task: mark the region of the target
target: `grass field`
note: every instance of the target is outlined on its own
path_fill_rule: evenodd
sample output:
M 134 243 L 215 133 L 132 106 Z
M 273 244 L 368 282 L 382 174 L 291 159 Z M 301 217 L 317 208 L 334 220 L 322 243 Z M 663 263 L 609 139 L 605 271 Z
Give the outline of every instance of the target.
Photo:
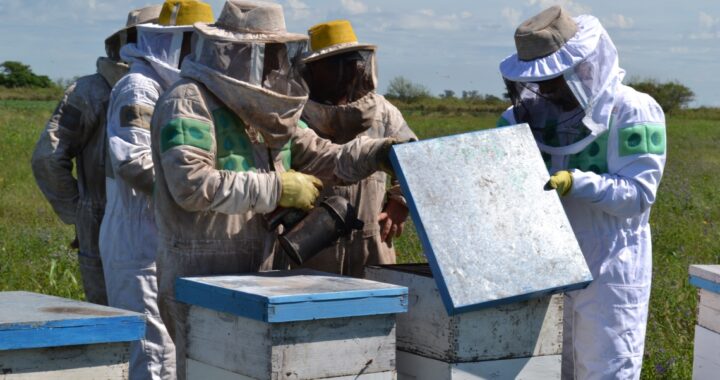
M 687 379 L 691 377 L 693 330 L 695 322 L 696 292 L 687 282 L 688 265 L 696 263 L 720 263 L 720 179 L 716 174 L 720 168 L 720 112 L 711 109 L 681 113 L 668 119 L 668 163 L 651 219 L 653 230 L 654 274 L 643 378 Z M 0 101 L 0 130 L 3 142 L 0 146 L 0 290 L 27 290 L 74 298 L 82 298 L 74 253 L 67 247 L 74 236 L 72 228 L 62 225 L 36 187 L 30 169 L 29 161 L 34 144 L 55 103 L 43 101 Z M 422 139 L 493 126 L 496 115 L 485 113 L 433 108 L 430 112 L 417 107 L 406 113 L 407 121 Z M 423 261 L 422 249 L 411 227 L 397 245 L 401 260 L 407 262 Z

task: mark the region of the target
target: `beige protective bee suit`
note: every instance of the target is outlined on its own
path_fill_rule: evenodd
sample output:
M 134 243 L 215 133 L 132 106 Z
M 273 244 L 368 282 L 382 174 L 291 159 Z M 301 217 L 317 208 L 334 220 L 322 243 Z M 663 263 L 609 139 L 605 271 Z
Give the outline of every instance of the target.
M 186 58 L 181 74 L 182 78 L 158 100 L 152 122 L 152 148 L 156 171 L 155 208 L 159 232 L 158 255 L 159 299 L 162 316 L 178 349 L 178 378 L 183 378 L 187 308 L 174 300 L 176 277 L 251 272 L 272 269 L 276 258 L 273 254 L 277 232 L 266 230 L 261 217 L 277 208 L 282 190 L 279 173 L 292 169 L 316 175 L 325 180 L 359 180 L 377 170 L 379 153 L 386 144 L 385 140 L 359 140 L 342 147 L 320 138 L 311 130 L 298 125 L 303 106 L 307 100 L 306 91 L 297 82 L 292 65 L 305 50 L 306 36 L 286 33 L 281 5 L 263 2 L 228 1 L 215 25 L 195 24 L 197 38 L 193 57 Z M 287 267 L 284 257 L 278 257 L 276 267 Z
M 127 41 L 128 31 L 138 24 L 156 21 L 160 12 L 160 6 L 151 6 L 131 11 L 128 15 L 126 27 L 106 39 L 106 51 L 108 56 L 97 59 L 97 73 L 82 77 L 69 86 L 36 145 L 32 158 L 32 168 L 37 184 L 63 222 L 67 224 L 74 224 L 79 247 L 78 258 L 86 300 L 93 303 L 108 305 L 103 268 L 98 246 L 98 235 L 105 208 L 105 137 L 106 111 L 111 89 L 128 71 L 128 65 L 120 61 L 119 50 Z M 72 175 L 74 158 L 76 163 L 77 179 Z
M 363 278 L 365 265 L 384 264 L 394 264 L 397 258 L 391 243 L 382 242 L 378 217 L 387 199 L 395 199 L 402 204 L 406 204 L 398 183 L 394 180 L 389 190 L 387 186 L 388 176 L 385 172 L 377 172 L 356 184 L 331 186 L 325 187 L 320 198 L 336 195 L 346 198 L 356 208 L 359 218 L 364 224 L 363 230 L 352 231 L 349 236 L 340 238 L 333 246 L 322 251 L 305 263 L 302 267 Z M 302 120 L 320 136 L 328 139 L 337 144 L 343 144 L 362 136 L 372 138 L 394 137 L 405 140 L 410 139 L 417 139 L 405 121 L 400 111 L 382 96 L 373 92 L 354 102 L 340 106 L 323 105 L 309 100 L 303 112 Z
M 320 136 L 338 144 L 344 144 L 360 136 L 375 138 L 394 137 L 400 140 L 417 140 L 398 109 L 376 92 L 377 78 L 375 51 L 377 46 L 359 43 L 348 20 L 336 20 L 315 25 L 308 30 L 312 49 L 303 60 L 304 65 L 329 64 L 339 68 L 333 83 L 329 83 L 328 74 L 322 74 L 322 80 L 313 75 L 305 75 L 311 91 L 310 98 L 303 111 L 302 120 Z M 387 200 L 394 200 L 405 207 L 406 203 L 396 180 L 387 190 L 388 175 L 383 172 L 378 172 L 356 184 L 329 186 L 324 189 L 320 198 L 336 195 L 344 197 L 354 206 L 364 226 L 362 230 L 352 231 L 350 235 L 339 239 L 334 245 L 322 251 L 303 264 L 302 267 L 363 278 L 365 265 L 390 264 L 396 263 L 396 256 L 390 238 L 386 243 L 381 240 L 381 227 L 378 220 Z M 327 92 L 342 96 L 349 102 L 344 104 L 336 100 L 324 99 Z M 328 71 L 326 66 L 315 66 L 315 70 Z M 327 85 L 335 85 L 336 89 L 326 90 Z M 323 90 L 324 94 L 313 93 L 314 89 Z

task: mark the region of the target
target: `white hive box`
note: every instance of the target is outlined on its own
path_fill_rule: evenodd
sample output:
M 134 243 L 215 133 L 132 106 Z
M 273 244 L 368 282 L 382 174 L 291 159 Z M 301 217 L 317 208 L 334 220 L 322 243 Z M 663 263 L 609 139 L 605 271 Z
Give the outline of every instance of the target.
M 408 287 L 408 313 L 397 315 L 397 369 L 399 379 L 425 379 L 429 380 L 495 378 L 534 378 L 551 379 L 560 377 L 560 355 L 562 347 L 562 295 L 553 295 L 452 315 L 447 315 L 439 291 L 428 266 L 424 264 L 401 264 L 366 268 L 367 279 L 400 285 Z
M 708 379 L 717 379 L 720 373 L 720 265 L 691 265 L 690 270 L 690 283 L 698 288 L 699 295 L 697 325 L 695 331 L 693 374 L 693 379 L 701 380 Z
M 178 279 L 176 294 L 178 300 L 190 305 L 187 357 L 188 379 L 321 379 L 353 379 L 382 380 L 395 378 L 395 314 L 407 311 L 407 287 L 345 277 L 308 270 L 298 270 L 223 276 Z
M 98 305 L 28 292 L 0 292 L 0 380 L 25 379 L 65 379 L 69 380 L 98 379 L 128 379 L 129 345 L 131 341 L 142 339 L 145 333 L 145 317 L 141 314 Z

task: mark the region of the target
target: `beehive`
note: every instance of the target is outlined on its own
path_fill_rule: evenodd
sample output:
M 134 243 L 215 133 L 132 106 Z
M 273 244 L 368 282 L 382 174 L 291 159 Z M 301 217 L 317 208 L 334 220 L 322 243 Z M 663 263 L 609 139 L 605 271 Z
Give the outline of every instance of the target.
M 405 287 L 305 270 L 259 273 L 255 274 L 179 279 L 177 285 L 177 299 L 190 305 L 187 359 L 188 379 L 220 378 L 265 380 L 270 379 L 395 379 L 395 314 L 407 311 L 407 291 Z
M 720 265 L 692 265 L 689 270 L 690 276 L 690 283 L 698 288 L 699 297 L 697 323 L 695 330 L 695 335 L 693 369 L 693 379 L 703 380 L 716 378 L 720 372 Z
M 142 339 L 145 333 L 145 317 L 141 314 L 88 303 L 28 292 L 0 292 L 0 380 L 23 379 L 68 379 L 77 380 L 101 378 L 106 379 L 128 379 L 129 345 L 131 341 Z

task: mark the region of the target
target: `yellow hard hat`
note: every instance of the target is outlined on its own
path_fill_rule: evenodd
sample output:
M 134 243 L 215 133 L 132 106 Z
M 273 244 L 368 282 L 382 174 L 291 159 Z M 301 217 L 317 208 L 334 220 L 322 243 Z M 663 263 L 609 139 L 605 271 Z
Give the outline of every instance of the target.
M 171 26 L 192 25 L 197 22 L 208 23 L 214 22 L 214 18 L 211 6 L 209 4 L 196 0 L 166 0 L 162 8 L 159 18 L 158 23 L 164 26 Z

